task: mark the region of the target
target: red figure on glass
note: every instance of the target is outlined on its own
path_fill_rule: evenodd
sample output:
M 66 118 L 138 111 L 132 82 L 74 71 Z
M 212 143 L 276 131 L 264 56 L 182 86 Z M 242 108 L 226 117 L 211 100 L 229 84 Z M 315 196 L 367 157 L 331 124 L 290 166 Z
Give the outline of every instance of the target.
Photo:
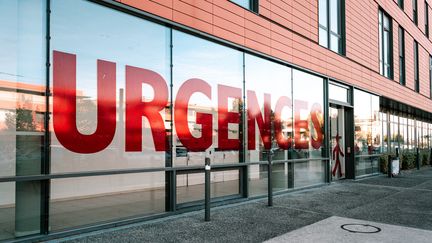
M 343 156 L 344 158 L 344 154 L 341 149 L 340 144 L 340 138 L 341 138 L 338 133 L 336 136 L 336 144 L 332 152 L 332 159 L 337 161 L 336 162 L 332 172 L 333 176 L 335 176 L 337 171 L 339 172 L 339 177 L 342 177 L 342 171 L 340 159 L 339 155 Z

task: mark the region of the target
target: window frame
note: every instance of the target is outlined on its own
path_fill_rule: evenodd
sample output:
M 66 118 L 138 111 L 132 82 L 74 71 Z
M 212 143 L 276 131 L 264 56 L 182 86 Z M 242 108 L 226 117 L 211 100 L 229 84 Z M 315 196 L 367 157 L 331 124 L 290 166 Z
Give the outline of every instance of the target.
M 419 71 L 419 53 L 418 42 L 415 40 L 414 39 L 413 49 L 414 71 L 414 88 L 417 93 L 421 92 L 420 91 Z
M 412 0 L 413 17 L 413 21 L 417 26 L 418 24 L 418 1 L 416 0 Z
M 392 79 L 394 78 L 393 54 L 393 25 L 391 16 L 384 11 L 383 9 L 379 8 L 378 16 L 379 20 L 378 26 L 379 28 L 379 34 L 378 32 L 379 38 L 379 65 L 380 69 L 379 71 L 381 75 L 387 78 Z M 387 45 L 388 49 L 387 53 L 387 57 L 385 59 L 385 52 L 384 43 L 385 45 L 384 35 L 387 31 L 389 36 Z M 385 18 L 387 18 L 389 23 L 389 27 L 387 30 L 385 27 Z M 388 67 L 388 75 L 385 74 L 385 68 Z
M 404 0 L 398 0 L 398 5 L 403 11 L 404 9 Z
M 429 80 L 430 88 L 429 86 L 430 90 L 430 99 L 432 99 L 432 55 L 429 55 Z
M 405 55 L 405 30 L 402 28 L 404 27 L 399 26 L 398 29 L 398 46 L 399 66 L 399 80 L 400 84 L 405 86 L 406 84 L 406 74 Z
M 426 0 L 424 3 L 425 3 L 425 15 L 424 19 L 425 23 L 425 33 L 426 37 L 430 38 L 429 37 L 429 5 Z
M 320 43 L 318 44 L 334 52 L 342 55 L 346 55 L 346 39 L 345 30 L 345 0 L 337 0 L 337 8 L 336 12 L 339 13 L 338 18 L 338 31 L 341 33 L 336 33 L 331 30 L 331 22 L 330 11 L 331 13 L 330 4 L 330 0 L 318 0 L 318 38 L 319 40 L 320 30 L 321 29 L 325 31 L 327 41 L 326 46 Z M 327 27 L 320 23 L 319 13 L 320 15 L 319 2 L 321 1 L 325 1 L 326 11 L 326 23 Z M 331 37 L 338 37 L 338 45 L 339 43 L 338 52 L 331 48 Z

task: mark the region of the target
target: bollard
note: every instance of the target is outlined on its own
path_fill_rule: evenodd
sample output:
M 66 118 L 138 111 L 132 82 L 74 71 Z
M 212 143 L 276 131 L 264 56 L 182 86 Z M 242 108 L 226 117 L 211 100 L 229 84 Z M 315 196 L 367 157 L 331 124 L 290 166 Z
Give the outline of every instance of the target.
M 390 154 L 387 155 L 388 167 L 387 165 L 388 169 L 387 167 L 388 171 L 388 177 L 391 178 L 392 176 L 392 158 Z
M 432 167 L 432 147 L 430 150 L 429 158 L 429 162 Z
M 268 206 L 273 206 L 273 198 L 272 181 L 272 152 L 270 149 L 268 152 Z
M 210 158 L 205 158 L 205 221 L 210 221 L 210 183 L 211 185 L 210 178 L 210 172 L 211 168 L 210 163 Z
M 419 149 L 417 146 L 416 151 L 416 160 L 417 170 L 420 170 L 420 158 Z

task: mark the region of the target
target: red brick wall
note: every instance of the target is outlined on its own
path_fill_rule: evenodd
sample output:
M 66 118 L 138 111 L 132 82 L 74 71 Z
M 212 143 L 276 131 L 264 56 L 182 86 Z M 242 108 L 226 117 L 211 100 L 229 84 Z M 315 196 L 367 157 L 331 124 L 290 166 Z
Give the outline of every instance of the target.
M 120 2 L 213 35 L 320 73 L 341 81 L 361 87 L 384 96 L 389 97 L 428 111 L 432 112 L 432 101 L 429 96 L 429 53 L 432 53 L 432 42 L 424 34 L 424 0 L 418 0 L 418 28 L 412 21 L 412 13 L 411 0 L 405 0 L 405 7 L 404 12 L 398 7 L 397 0 L 346 0 L 346 56 L 342 56 L 318 45 L 318 0 L 260 0 L 259 14 L 252 13 L 226 0 L 117 0 Z M 378 34 L 378 10 L 379 6 L 393 18 L 394 81 L 379 75 Z M 398 40 L 398 24 L 405 28 L 406 87 L 399 85 Z M 413 38 L 419 42 L 420 77 L 420 94 L 414 92 L 413 55 Z

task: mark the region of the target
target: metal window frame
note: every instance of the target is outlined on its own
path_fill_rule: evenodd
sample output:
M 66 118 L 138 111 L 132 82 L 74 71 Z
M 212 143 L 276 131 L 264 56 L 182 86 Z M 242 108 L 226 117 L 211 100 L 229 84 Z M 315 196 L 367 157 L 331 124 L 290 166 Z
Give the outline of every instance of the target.
M 414 87 L 416 92 L 418 93 L 420 92 L 420 88 L 419 71 L 419 50 L 418 43 L 415 39 L 413 43 L 413 47 L 414 57 L 413 56 L 414 64 L 414 77 L 415 87 Z
M 399 82 L 400 84 L 405 86 L 406 84 L 406 79 L 405 60 L 405 31 L 400 25 L 398 28 L 398 39 L 399 43 L 398 47 L 399 57 Z
M 432 55 L 429 55 L 429 77 L 430 91 L 430 95 L 429 93 L 430 97 L 428 98 L 432 99 Z
M 345 35 L 346 37 L 345 22 L 345 0 L 337 0 L 337 8 L 336 12 L 338 13 L 337 19 L 338 23 L 338 31 L 341 33 L 336 33 L 332 31 L 330 25 L 331 25 L 330 8 L 330 0 L 324 0 L 326 3 L 326 10 L 327 14 L 326 19 L 327 23 L 327 27 L 323 26 L 319 21 L 319 16 L 318 19 L 318 27 L 326 31 L 327 42 L 327 46 L 323 46 L 330 50 L 341 55 L 346 55 L 346 40 Z M 338 38 L 338 45 L 341 45 L 338 47 L 338 51 L 333 50 L 331 46 L 331 36 L 334 36 Z M 318 15 L 319 13 L 320 12 L 318 8 Z M 319 5 L 318 3 L 318 7 L 319 9 Z
M 424 19 L 425 23 L 425 34 L 428 39 L 429 37 L 429 5 L 426 0 L 424 3 L 425 3 L 425 15 Z
M 381 35 L 381 39 L 378 40 L 379 47 L 383 47 L 381 48 L 379 57 L 380 73 L 381 75 L 390 79 L 394 79 L 393 57 L 393 23 L 392 19 L 388 13 L 386 12 L 381 8 L 378 9 L 379 25 L 378 23 L 379 31 L 379 35 Z M 389 48 L 387 57 L 383 54 L 385 53 L 384 48 L 384 43 L 385 41 L 384 34 L 387 30 L 389 37 L 389 39 L 387 44 L 388 48 Z M 387 18 L 389 23 L 389 28 L 387 29 L 384 24 L 385 18 Z M 389 71 L 388 75 L 385 75 L 385 68 L 388 67 Z

